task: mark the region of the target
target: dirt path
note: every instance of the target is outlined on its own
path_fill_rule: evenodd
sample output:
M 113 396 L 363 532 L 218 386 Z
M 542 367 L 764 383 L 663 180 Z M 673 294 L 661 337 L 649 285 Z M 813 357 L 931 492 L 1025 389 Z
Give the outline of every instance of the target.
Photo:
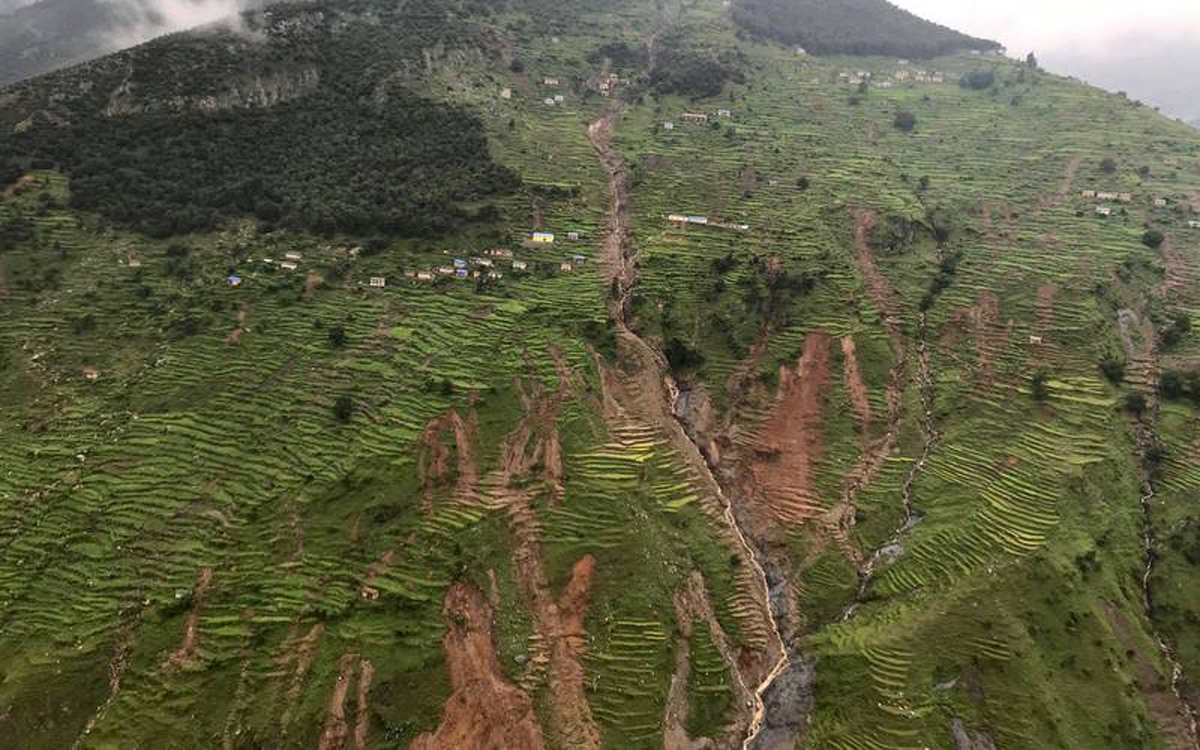
M 905 343 L 901 328 L 902 319 L 899 301 L 886 279 L 878 268 L 868 242 L 869 235 L 877 220 L 877 215 L 873 210 L 863 209 L 856 209 L 852 211 L 855 221 L 855 249 L 857 261 L 869 296 L 880 314 L 897 358 L 903 359 Z
M 323 623 L 315 623 L 306 634 L 298 640 L 293 636 L 285 640 L 283 653 L 280 660 L 280 666 L 285 670 L 291 667 L 291 679 L 286 690 L 283 710 L 280 715 L 280 727 L 281 735 L 286 737 L 299 702 L 303 687 L 315 657 L 316 651 L 325 627 Z
M 348 729 L 345 717 L 345 701 L 349 690 L 355 662 L 357 655 L 352 653 L 345 653 L 339 660 L 337 675 L 327 711 L 325 725 L 318 744 L 318 750 L 340 750 L 345 747 Z
M 453 431 L 455 443 L 456 471 L 454 495 L 461 499 L 475 496 L 479 481 L 474 449 L 474 440 L 477 430 L 475 410 L 471 408 L 466 419 L 462 418 L 456 409 L 452 409 L 430 421 L 421 436 L 418 452 L 418 475 L 422 483 L 422 502 L 426 513 L 431 512 L 436 494 L 449 481 L 449 467 L 450 451 L 443 441 L 444 433 Z
M 1053 197 L 1043 202 L 1043 208 L 1052 208 L 1059 205 L 1066 200 L 1072 189 L 1082 162 L 1080 157 L 1074 157 L 1068 163 L 1064 171 L 1063 178 L 1057 191 Z
M 199 637 L 198 630 L 198 622 L 204 606 L 204 599 L 212 580 L 213 572 L 212 568 L 206 567 L 200 570 L 193 592 L 193 602 L 186 619 L 182 644 L 172 653 L 163 666 L 164 671 L 171 671 L 190 664 L 196 656 L 197 646 Z
M 503 676 L 495 651 L 492 628 L 494 612 L 484 595 L 472 586 L 461 582 L 453 584 L 446 595 L 443 611 L 448 630 L 443 641 L 448 663 L 453 694 L 445 706 L 441 722 L 436 731 L 418 736 L 411 745 L 412 750 L 460 750 L 464 748 L 517 748 L 537 750 L 546 746 L 530 698 Z
M 851 407 L 855 414 L 859 424 L 862 438 L 865 443 L 870 437 L 871 408 L 866 388 L 857 359 L 855 342 L 852 336 L 843 336 L 840 341 L 841 350 L 843 355 L 843 378 L 846 386 Z
M 356 709 L 357 713 L 353 737 L 355 750 L 365 750 L 368 746 L 370 723 L 370 691 L 374 678 L 375 670 L 371 661 L 364 659 L 359 664 L 359 675 L 356 694 Z
M 121 681 L 128 662 L 133 638 L 133 633 L 140 622 L 143 610 L 139 608 L 134 616 L 122 617 L 122 623 L 118 627 L 113 655 L 108 667 L 108 678 L 109 691 L 106 699 L 87 722 L 83 730 L 72 746 L 73 750 L 82 746 L 86 739 L 104 717 L 111 706 L 116 700 L 120 692 Z

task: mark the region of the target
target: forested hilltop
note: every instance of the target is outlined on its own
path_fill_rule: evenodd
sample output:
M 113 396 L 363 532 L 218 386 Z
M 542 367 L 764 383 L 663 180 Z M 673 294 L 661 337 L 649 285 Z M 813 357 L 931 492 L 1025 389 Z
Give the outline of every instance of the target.
M 734 19 L 748 31 L 791 45 L 797 45 L 814 54 L 883 55 L 916 58 L 928 58 L 964 50 L 994 50 L 1000 46 L 995 42 L 973 37 L 920 18 L 884 0 L 734 0 Z
M 976 750 L 981 748 L 1194 750 L 1200 686 L 1200 247 L 1200 133 L 1142 105 L 999 54 L 877 2 L 795 3 L 752 30 L 736 0 L 316 0 L 288 3 L 0 89 L 0 748 L 413 748 Z M 792 23 L 827 29 L 828 48 L 795 38 Z M 886 35 L 891 54 L 844 54 Z

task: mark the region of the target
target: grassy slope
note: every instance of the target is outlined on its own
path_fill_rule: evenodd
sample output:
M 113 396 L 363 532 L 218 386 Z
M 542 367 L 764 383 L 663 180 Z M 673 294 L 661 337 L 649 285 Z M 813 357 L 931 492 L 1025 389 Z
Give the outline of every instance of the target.
M 502 599 L 497 643 L 505 670 L 540 696 L 545 676 L 518 663 L 533 627 L 516 591 L 506 517 L 438 498 L 432 515 L 421 512 L 416 443 L 426 421 L 478 391 L 482 471 L 519 414 L 511 384 L 516 375 L 554 382 L 549 343 L 596 383 L 581 324 L 603 320 L 603 290 L 592 269 L 562 277 L 509 280 L 491 294 L 398 285 L 370 294 L 358 285 L 367 277 L 445 261 L 443 252 L 488 246 L 489 236 L 404 244 L 357 262 L 340 281 L 330 272 L 344 260 L 327 242 L 301 236 L 260 237 L 239 229 L 190 239 L 198 275 L 187 285 L 165 275 L 165 246 L 53 208 L 38 215 L 39 242 L 4 254 L 2 472 L 0 703 L 10 709 L 0 732 L 46 748 L 68 745 L 109 694 L 106 673 L 118 642 L 131 642 L 120 690 L 89 737 L 95 746 L 135 741 L 209 747 L 237 726 L 263 741 L 315 745 L 341 653 L 370 657 L 379 671 L 371 698 L 373 744 L 394 747 L 434 724 L 448 692 L 441 656 L 440 594 L 455 574 L 479 580 L 495 569 Z M 905 539 L 906 555 L 876 578 L 871 601 L 848 625 L 826 626 L 852 592 L 854 569 L 834 550 L 797 564 L 819 676 L 810 747 L 947 747 L 951 717 L 988 729 L 1002 746 L 1160 747 L 1132 678 L 1131 660 L 1104 613 L 1110 601 L 1133 621 L 1136 641 L 1162 669 L 1140 613 L 1140 520 L 1131 434 L 1094 362 L 1117 345 L 1112 310 L 1094 294 L 1127 258 L 1157 259 L 1137 243 L 1144 215 L 1166 225 L 1192 263 L 1197 245 L 1173 212 L 1150 209 L 1148 196 L 1194 190 L 1200 137 L 1105 94 L 1041 74 L 990 95 L 943 84 L 874 89 L 853 106 L 839 69 L 896 70 L 894 59 L 801 59 L 782 49 L 745 43 L 750 80 L 716 101 L 650 100 L 630 108 L 617 137 L 639 176 L 635 191 L 644 331 L 663 331 L 656 304 L 670 302 L 668 324 L 706 354 L 699 377 L 716 394 L 760 329 L 744 305 L 753 254 L 778 256 L 789 270 L 824 273 L 815 291 L 791 300 L 763 360 L 764 383 L 814 329 L 855 338 L 876 415 L 894 353 L 858 276 L 848 206 L 915 218 L 936 204 L 956 217 L 951 245 L 965 254 L 955 281 L 929 314 L 941 444 L 914 490 L 926 520 Z M 694 503 L 674 459 L 661 445 L 632 449 L 605 433 L 589 399 L 573 397 L 562 417 L 567 496 L 558 507 L 539 503 L 550 581 L 557 587 L 585 551 L 599 558 L 589 630 L 589 697 L 611 747 L 655 746 L 675 637 L 670 595 L 691 566 L 703 568 L 723 626 L 738 634 L 728 560 Z M 581 231 L 585 249 L 599 237 L 606 196 L 583 126 L 603 105 L 574 84 L 591 70 L 584 55 L 618 35 L 635 44 L 649 20 L 633 12 L 588 17 L 552 42 L 501 17 L 527 75 L 442 61 L 423 85 L 482 113 L 497 157 L 531 184 L 579 185 L 578 196 L 542 208 L 547 229 Z M 914 418 L 904 418 L 898 452 L 864 496 L 854 542 L 869 551 L 897 524 L 898 489 L 920 446 Z M 816 483 L 830 503 L 859 449 L 836 358 Z M 1192 412 L 1173 406 L 1161 425 L 1172 450 L 1158 522 L 1166 530 L 1190 515 Z M 906 330 L 916 332 L 917 304 L 936 268 L 931 242 L 879 260 L 903 303 Z M 221 285 L 236 243 L 259 259 L 297 248 L 329 281 L 305 300 L 299 278 L 238 262 L 247 284 L 236 290 Z M 188 598 L 203 565 L 215 570 L 198 622 L 200 655 L 188 669 L 161 668 L 181 639 Z M 689 10 L 682 32 L 698 45 L 734 46 L 734 29 L 716 2 Z M 752 233 L 674 232 L 659 217 L 677 209 L 746 220 Z M 281 661 L 316 622 L 326 626 L 285 723 L 293 667 Z M 1136 191 L 1127 213 L 1102 222 L 1077 191 L 1111 185 Z M 682 109 L 734 109 L 720 129 L 656 127 Z M 1187 613 L 1188 562 L 1170 556 L 1159 570 L 1172 603 Z M 389 550 L 400 554 L 374 585 L 384 592 L 377 604 L 357 596 L 367 568 Z M 718 690 L 694 701 L 690 727 L 712 727 L 721 678 L 692 676 Z M 514 194 L 503 207 L 509 236 L 529 229 L 530 196 Z M 715 301 L 701 295 L 715 280 L 711 261 L 732 250 L 740 261 Z M 1039 366 L 1052 372 L 1050 400 L 1038 406 L 1027 395 L 1028 376 Z M 1006 64 L 962 56 L 928 64 L 951 73 Z M 336 425 L 330 407 L 340 393 L 352 393 L 357 409 L 349 426 Z M 1053 321 L 1038 323 L 1036 288 L 1056 283 Z M 1065 201 L 1046 207 L 1072 158 L 1082 164 Z M 543 75 L 563 79 L 564 106 L 541 105 Z M 0 213 L 36 210 L 38 189 L 1 204 Z M 899 107 L 918 116 L 912 135 L 890 127 Z M 330 349 L 325 330 L 341 323 L 350 337 L 345 349 Z M 814 528 L 794 529 L 797 549 L 822 545 Z M 999 301 L 996 320 L 972 312 L 989 292 Z M 196 335 L 170 336 L 188 316 L 202 321 Z M 693 642 L 693 663 L 712 669 L 713 655 Z M 1190 671 L 1200 671 L 1195 643 L 1180 648 Z M 45 191 L 62 196 L 66 181 L 43 174 Z M 1036 329 L 1052 346 L 1036 355 L 1027 342 Z M 91 313 L 96 329 L 75 334 L 71 322 Z M 732 333 L 720 334 L 709 317 L 722 309 Z M 224 343 L 246 309 L 240 344 Z M 1097 169 L 1106 155 L 1120 163 L 1112 178 Z M 1194 285 L 1169 303 L 1190 310 Z M 537 252 L 553 261 L 575 249 Z M 981 357 L 995 375 L 981 383 Z M 1076 561 L 1095 549 L 1097 566 Z

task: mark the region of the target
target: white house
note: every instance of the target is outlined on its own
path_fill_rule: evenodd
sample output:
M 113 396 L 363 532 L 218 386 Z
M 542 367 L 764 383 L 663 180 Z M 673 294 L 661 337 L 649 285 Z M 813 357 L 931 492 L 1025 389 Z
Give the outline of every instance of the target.
M 1155 198 L 1153 202 L 1154 206 L 1159 207 L 1167 207 L 1168 203 L 1167 199 L 1163 198 Z
M 559 79 L 555 77 L 545 77 L 543 82 L 545 86 L 559 86 Z
M 1030 335 L 1029 338 L 1029 343 L 1032 345 L 1043 345 L 1043 336 Z
M 559 267 L 561 272 L 568 273 L 573 270 L 571 263 L 567 262 L 562 262 Z
M 671 214 L 666 217 L 668 221 L 673 223 L 682 224 L 687 223 L 688 219 L 687 216 L 679 214 Z
M 544 232 L 532 232 L 530 236 L 530 241 L 539 244 L 553 244 L 556 236 L 552 233 Z
M 1108 207 L 1097 206 L 1095 210 L 1096 214 L 1107 217 L 1112 215 L 1112 209 Z
M 511 88 L 503 88 L 501 91 L 501 98 L 508 100 L 512 98 L 512 93 Z
M 299 252 L 290 251 L 285 254 L 285 258 L 290 261 L 297 261 L 301 260 L 303 256 Z
M 708 122 L 708 115 L 701 113 L 682 113 L 682 119 L 693 122 Z
M 579 233 L 575 231 L 568 232 L 568 240 L 575 241 L 579 241 L 580 237 Z
M 546 97 L 543 101 L 544 105 L 553 106 L 555 103 L 555 97 Z
M 1190 228 L 1195 229 L 1200 229 L 1200 221 L 1196 220 L 1189 220 L 1188 224 Z
M 499 271 L 489 271 L 486 278 L 497 280 L 503 278 L 503 273 Z
M 297 264 L 292 262 L 284 262 L 280 264 L 280 268 L 285 270 L 292 271 L 297 270 Z
M 1132 202 L 1132 193 L 1119 193 L 1118 200 L 1123 203 L 1128 203 Z
M 455 268 L 448 266 L 440 266 L 437 270 L 438 274 L 443 276 L 447 276 L 454 275 L 455 271 Z
M 428 271 L 419 271 L 417 274 L 417 279 L 421 281 L 430 281 L 434 278 L 432 272 Z
M 527 264 L 525 261 L 515 260 L 512 263 L 512 267 L 514 271 L 523 271 L 527 270 Z
M 562 103 L 565 101 L 565 97 L 562 95 L 555 95 L 553 98 L 555 103 Z
M 381 288 L 386 287 L 386 281 L 385 277 L 370 277 L 369 282 L 370 287 Z
M 663 129 L 669 131 L 674 129 L 674 123 L 670 121 L 663 122 Z
M 1083 190 L 1081 193 L 1081 197 L 1086 198 L 1096 198 L 1097 194 L 1095 190 Z
M 1097 197 L 1101 200 L 1114 201 L 1118 199 L 1118 194 L 1114 192 L 1098 192 Z
M 725 118 L 731 117 L 731 109 L 719 109 L 717 113 L 718 117 Z

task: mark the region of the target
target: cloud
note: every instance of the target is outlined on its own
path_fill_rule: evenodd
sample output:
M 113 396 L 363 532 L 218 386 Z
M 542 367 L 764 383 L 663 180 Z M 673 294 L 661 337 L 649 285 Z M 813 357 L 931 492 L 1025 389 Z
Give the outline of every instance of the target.
M 115 49 L 133 46 L 162 35 L 199 26 L 221 25 L 237 31 L 245 31 L 240 13 L 244 8 L 258 4 L 243 0 L 102 0 L 114 13 L 118 20 L 117 28 L 110 34 L 111 47 Z
M 990 0 L 891 0 L 898 5 L 928 19 L 974 35 L 995 39 L 1006 46 L 1010 54 L 1021 56 L 1034 51 L 1042 65 L 1053 72 L 1075 76 L 1106 89 L 1127 91 L 1131 96 L 1162 107 L 1165 113 L 1184 118 L 1200 118 L 1200 80 L 1186 73 L 1200 68 L 1200 2 L 1193 0 L 1007 0 L 1001 3 Z

